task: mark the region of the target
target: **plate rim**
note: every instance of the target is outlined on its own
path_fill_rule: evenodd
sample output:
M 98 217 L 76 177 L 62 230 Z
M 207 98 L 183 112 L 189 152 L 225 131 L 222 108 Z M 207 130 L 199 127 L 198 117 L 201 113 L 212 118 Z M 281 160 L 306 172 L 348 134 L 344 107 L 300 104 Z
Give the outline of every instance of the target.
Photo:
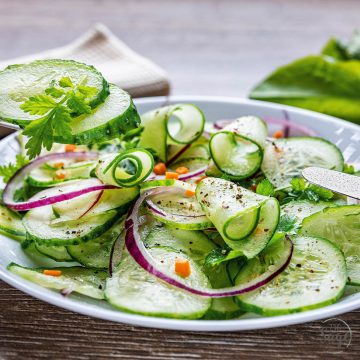
M 343 303 L 336 303 L 320 308 L 292 314 L 269 317 L 260 317 L 249 319 L 215 320 L 185 320 L 153 317 L 127 313 L 117 309 L 108 309 L 100 307 L 95 304 L 84 303 L 75 299 L 64 297 L 56 292 L 25 280 L 10 272 L 0 264 L 0 279 L 19 290 L 40 300 L 76 313 L 106 320 L 144 327 L 186 331 L 219 331 L 224 332 L 262 329 L 293 325 L 331 317 L 360 308 L 360 294 L 353 299 L 349 299 Z M 135 105 L 148 104 L 168 101 L 175 102 L 194 102 L 198 101 L 217 102 L 252 105 L 257 107 L 283 110 L 304 115 L 320 118 L 326 121 L 358 131 L 360 130 L 360 126 L 331 116 L 312 111 L 274 103 L 241 98 L 217 96 L 181 95 L 164 97 L 151 97 L 134 99 Z M 5 146 L 7 142 L 12 140 L 15 134 L 11 134 L 0 141 L 0 147 Z

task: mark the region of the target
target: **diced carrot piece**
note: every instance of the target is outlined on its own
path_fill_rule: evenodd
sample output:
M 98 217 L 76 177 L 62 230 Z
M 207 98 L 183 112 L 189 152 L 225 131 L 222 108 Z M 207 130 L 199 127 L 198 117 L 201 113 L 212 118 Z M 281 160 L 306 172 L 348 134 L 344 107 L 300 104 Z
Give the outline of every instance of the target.
M 185 174 L 189 172 L 189 169 L 187 167 L 181 166 L 183 167 L 178 167 L 176 170 L 175 169 L 176 173 L 181 174 L 179 175 Z
M 74 152 L 76 149 L 76 145 L 72 144 L 67 144 L 65 147 L 65 151 L 68 152 Z
M 59 163 L 55 163 L 53 166 L 53 167 L 57 168 L 61 168 L 65 165 L 64 164 L 63 162 L 57 162 Z
M 60 171 L 57 171 L 56 174 L 56 178 L 60 180 L 64 180 L 65 178 L 65 173 Z
M 179 174 L 175 172 L 166 172 L 165 175 L 166 179 L 173 179 L 177 180 L 179 178 Z
M 185 196 L 188 197 L 193 197 L 195 194 L 195 192 L 189 189 L 185 191 Z
M 278 130 L 273 133 L 273 137 L 277 139 L 282 138 L 284 136 L 283 131 L 279 130 Z
M 43 270 L 43 273 L 44 275 L 53 276 L 57 277 L 62 275 L 62 271 L 60 270 L 45 270 L 47 269 Z
M 153 171 L 156 175 L 163 175 L 165 174 L 167 169 L 165 164 L 163 163 L 159 163 L 155 165 Z
M 207 178 L 207 176 L 203 176 L 201 177 L 196 180 L 195 181 L 196 184 L 200 183 L 203 179 Z
M 252 184 L 250 187 L 251 190 L 255 192 L 257 187 L 257 185 L 256 184 Z
M 175 273 L 180 276 L 184 277 L 184 278 L 189 276 L 191 273 L 191 269 L 189 260 L 181 258 L 177 258 L 175 261 Z

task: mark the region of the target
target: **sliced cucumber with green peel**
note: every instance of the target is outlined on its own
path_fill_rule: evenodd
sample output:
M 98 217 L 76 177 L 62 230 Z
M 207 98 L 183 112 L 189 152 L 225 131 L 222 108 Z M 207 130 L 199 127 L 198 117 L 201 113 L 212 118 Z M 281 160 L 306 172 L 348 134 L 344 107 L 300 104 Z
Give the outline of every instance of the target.
M 150 148 L 156 153 L 160 160 L 165 161 L 168 159 L 167 148 L 168 143 L 179 144 L 190 144 L 199 138 L 203 132 L 205 121 L 204 115 L 199 108 L 194 105 L 188 104 L 177 104 L 164 107 L 150 111 L 142 115 L 141 119 L 144 130 L 141 135 L 139 147 Z M 176 123 L 170 120 L 174 119 Z
M 288 267 L 279 275 L 269 283 L 254 291 L 236 297 L 240 307 L 247 311 L 269 316 L 293 313 L 313 309 L 334 303 L 342 296 L 346 283 L 347 274 L 345 260 L 341 251 L 326 239 L 299 236 L 291 238 L 294 244 L 294 251 Z M 267 248 L 256 258 L 250 260 L 241 270 L 236 279 L 236 283 L 242 283 L 260 274 L 280 256 L 282 249 L 282 242 L 278 241 Z
M 260 167 L 263 156 L 263 150 L 267 133 L 267 126 L 265 122 L 258 117 L 250 116 L 246 116 L 237 119 L 232 122 L 223 129 L 212 135 L 209 145 L 211 156 L 217 168 L 219 169 L 230 178 L 235 179 L 244 179 L 254 174 Z
M 292 227 L 293 231 L 297 231 L 303 219 L 324 209 L 328 207 L 334 207 L 339 206 L 342 202 L 341 200 L 333 201 L 326 201 L 312 202 L 305 200 L 294 200 L 281 206 L 281 217 L 280 219 L 286 216 L 291 219 L 293 223 Z
M 109 267 L 109 260 L 112 247 L 115 240 L 122 230 L 122 226 L 116 224 L 106 232 L 99 237 L 90 241 L 76 245 L 68 246 L 67 250 L 71 257 L 84 266 L 94 268 L 104 269 Z
M 212 222 L 223 238 L 226 243 L 239 254 L 251 258 L 257 255 L 266 245 L 271 238 L 277 226 L 279 219 L 279 205 L 276 199 L 266 197 L 256 194 L 229 181 L 216 178 L 206 178 L 199 183 L 196 190 L 196 196 L 206 215 Z
M 145 315 L 171 318 L 192 319 L 201 318 L 208 310 L 211 305 L 211 299 L 198 296 L 172 286 L 158 279 L 140 267 L 130 255 L 125 251 L 121 262 L 112 277 L 108 279 L 106 285 L 105 296 L 109 303 L 123 311 Z M 174 266 L 176 258 L 181 257 L 189 260 L 191 265 L 191 274 L 185 279 L 178 277 L 193 287 L 210 287 L 209 281 L 198 265 L 185 254 L 175 251 L 168 247 L 154 247 L 147 250 L 150 254 L 157 262 L 160 270 L 165 272 L 170 273 L 174 276 Z
M 188 230 L 198 230 L 207 229 L 213 227 L 212 223 L 208 218 L 195 197 L 195 196 L 186 197 L 184 190 L 177 188 L 172 188 L 168 191 L 164 191 L 158 194 L 155 194 L 147 198 L 146 203 L 152 214 L 156 219 L 172 227 Z
M 290 182 L 293 177 L 300 177 L 303 169 L 310 166 L 316 166 L 339 171 L 343 171 L 344 162 L 343 155 L 337 146 L 322 138 L 308 137 L 296 137 L 292 138 L 274 140 L 266 144 L 263 161 L 261 169 L 272 184 L 278 189 L 286 188 L 290 186 Z
M 216 247 L 206 235 L 200 231 L 191 231 L 172 228 L 158 224 L 154 224 L 144 242 L 146 246 L 151 248 L 159 246 L 164 247 L 164 246 L 172 248 L 187 255 L 192 259 L 202 264 L 208 253 Z
M 24 226 L 23 226 L 21 217 L 16 213 L 10 210 L 6 207 L 4 205 L 0 205 L 0 232 L 3 232 L 9 235 L 14 236 L 18 238 L 22 238 L 25 237 L 25 233 L 26 233 Z
M 67 250 L 68 249 L 64 246 L 49 246 L 38 244 L 35 243 L 35 247 L 37 251 L 46 256 L 49 257 L 54 260 L 60 262 L 67 262 L 74 261 L 74 260 Z
M 8 270 L 21 277 L 32 282 L 47 288 L 58 290 L 64 290 L 67 292 L 75 292 L 97 299 L 104 299 L 104 294 L 105 283 L 107 276 L 107 272 L 96 269 L 91 269 L 80 267 L 62 267 L 50 269 L 48 268 L 27 268 L 14 263 L 8 264 Z M 57 270 L 61 272 L 60 276 L 45 275 L 42 271 L 47 270 Z
M 309 236 L 316 236 L 325 238 L 338 246 L 344 253 L 346 260 L 348 275 L 348 282 L 352 285 L 360 285 L 360 205 L 348 205 L 325 209 L 304 219 L 301 225 L 300 233 Z
M 91 144 L 122 137 L 126 133 L 138 127 L 141 121 L 136 109 L 128 93 L 114 85 L 110 85 L 110 94 L 106 99 L 104 103 L 97 106 L 91 114 L 87 115 L 82 115 L 73 119 L 70 125 L 71 127 L 72 136 L 66 137 L 62 137 L 55 136 L 55 141 L 60 143 L 81 144 Z
M 32 170 L 29 175 L 27 179 L 28 183 L 33 186 L 38 187 L 46 187 L 55 186 L 62 183 L 69 181 L 81 179 L 85 179 L 89 178 L 92 171 L 96 167 L 96 162 L 87 161 L 85 162 L 81 162 L 64 164 L 61 168 L 57 168 L 50 165 L 52 164 L 44 164 L 41 166 Z M 61 173 L 64 177 L 64 179 L 59 179 L 58 174 Z
M 198 158 L 193 157 L 189 158 L 183 158 L 173 163 L 168 167 L 169 171 L 172 169 L 175 170 L 180 167 L 185 167 L 191 172 L 198 170 L 207 166 L 209 161 L 208 159 L 204 158 Z
M 0 119 L 8 122 L 15 123 L 21 126 L 26 126 L 30 121 L 38 119 L 40 115 L 31 115 L 23 111 L 19 106 L 27 99 L 35 95 L 43 94 L 47 88 L 49 88 L 53 82 L 58 82 L 61 78 L 66 77 L 70 78 L 73 84 L 80 84 L 85 82 L 86 86 L 92 87 L 96 89 L 95 93 L 89 100 L 89 105 L 94 108 L 104 101 L 109 93 L 109 85 L 100 73 L 94 67 L 70 60 L 39 60 L 27 64 L 13 65 L 0 72 Z
M 154 166 L 154 159 L 150 152 L 144 149 L 138 148 L 124 151 L 119 154 L 110 154 L 103 156 L 100 158 L 96 167 L 96 176 L 104 183 L 117 186 L 126 187 L 132 187 L 137 185 L 144 181 L 150 174 Z

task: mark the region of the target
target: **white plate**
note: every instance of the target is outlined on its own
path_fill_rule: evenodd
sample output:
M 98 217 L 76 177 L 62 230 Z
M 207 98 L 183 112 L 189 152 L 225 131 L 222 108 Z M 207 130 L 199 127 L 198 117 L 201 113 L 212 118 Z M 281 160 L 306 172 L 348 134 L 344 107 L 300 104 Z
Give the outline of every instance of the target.
M 311 321 L 333 316 L 356 309 L 360 307 L 360 293 L 350 294 L 341 299 L 338 303 L 322 308 L 295 314 L 267 318 L 248 314 L 243 319 L 215 321 L 189 320 L 180 320 L 148 317 L 124 313 L 113 308 L 104 301 L 97 301 L 78 295 L 65 298 L 58 293 L 41 287 L 25 280 L 7 271 L 6 267 L 9 262 L 13 261 L 26 266 L 36 266 L 36 262 L 28 257 L 21 251 L 19 243 L 0 234 L 1 249 L 0 254 L 0 277 L 9 284 L 37 298 L 63 308 L 79 313 L 113 321 L 151 327 L 181 330 L 204 331 L 227 331 L 257 329 L 283 326 Z M 251 114 L 266 118 L 266 117 L 282 119 L 286 117 L 291 121 L 308 126 L 321 136 L 337 144 L 343 150 L 346 161 L 359 161 L 360 155 L 360 127 L 356 125 L 331 117 L 312 112 L 284 106 L 256 101 L 227 98 L 190 96 L 184 97 L 178 96 L 167 99 L 173 102 L 190 102 L 196 104 L 203 110 L 208 121 L 212 121 Z M 0 141 L 0 159 L 2 163 L 14 156 L 14 150 L 17 146 L 13 136 Z M 164 104 L 166 98 L 148 98 L 135 101 L 140 113 Z

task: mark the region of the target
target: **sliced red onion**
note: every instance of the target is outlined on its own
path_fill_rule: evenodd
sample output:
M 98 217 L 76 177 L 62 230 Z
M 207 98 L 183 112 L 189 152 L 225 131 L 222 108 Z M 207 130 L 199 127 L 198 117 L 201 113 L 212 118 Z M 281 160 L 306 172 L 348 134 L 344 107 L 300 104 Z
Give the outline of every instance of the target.
M 293 250 L 293 245 L 289 238 L 286 239 L 286 251 L 284 251 L 283 257 L 267 271 L 258 277 L 246 283 L 240 284 L 232 287 L 220 289 L 196 288 L 190 286 L 177 278 L 167 274 L 158 269 L 158 265 L 154 259 L 149 255 L 141 239 L 139 231 L 139 211 L 142 204 L 149 196 L 157 194 L 160 190 L 155 188 L 144 192 L 135 203 L 129 213 L 125 223 L 126 235 L 125 240 L 125 244 L 130 254 L 134 259 L 142 268 L 165 282 L 194 294 L 206 297 L 224 297 L 233 296 L 246 293 L 265 285 L 284 270 L 290 262 Z
M 79 219 L 83 217 L 97 205 L 101 198 L 103 194 L 103 190 L 101 191 L 99 191 L 99 193 L 96 198 L 95 200 L 91 205 L 79 218 Z
M 43 199 L 39 199 L 31 201 L 21 202 L 16 202 L 13 200 L 16 190 L 22 187 L 24 181 L 29 173 L 35 168 L 46 162 L 63 159 L 86 160 L 96 160 L 99 154 L 92 152 L 67 152 L 65 153 L 56 153 L 47 155 L 40 157 L 26 165 L 15 173 L 6 186 L 3 193 L 3 203 L 10 208 L 17 211 L 24 211 L 39 207 L 53 204 L 59 202 L 72 199 L 90 192 L 108 189 L 112 189 L 116 188 L 115 186 L 102 184 L 83 189 L 49 197 Z
M 65 297 L 69 296 L 73 291 L 73 289 L 69 288 L 65 288 L 60 290 L 60 294 Z

